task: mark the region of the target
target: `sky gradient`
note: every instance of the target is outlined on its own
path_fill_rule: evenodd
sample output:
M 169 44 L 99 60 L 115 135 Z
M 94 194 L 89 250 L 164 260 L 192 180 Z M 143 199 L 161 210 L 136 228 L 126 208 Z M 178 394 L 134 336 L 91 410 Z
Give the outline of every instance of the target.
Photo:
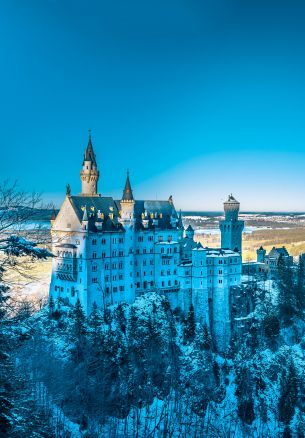
M 242 210 L 305 211 L 305 1 L 176 0 L 134 1 L 7 0 L 1 3 L 0 26 L 0 47 L 2 58 L 0 77 L 1 180 L 8 178 L 17 179 L 23 189 L 43 192 L 46 200 L 60 204 L 64 196 L 66 183 L 70 183 L 73 194 L 80 191 L 79 171 L 90 127 L 100 172 L 99 192 L 120 198 L 128 167 L 135 197 L 139 199 L 166 199 L 172 194 L 177 207 L 186 210 L 220 210 L 223 199 L 231 192 L 240 200 Z

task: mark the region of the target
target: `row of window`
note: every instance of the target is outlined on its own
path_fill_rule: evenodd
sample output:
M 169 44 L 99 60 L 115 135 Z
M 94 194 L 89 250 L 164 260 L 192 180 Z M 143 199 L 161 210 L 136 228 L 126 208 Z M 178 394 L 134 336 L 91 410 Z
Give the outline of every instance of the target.
M 117 243 L 122 244 L 124 243 L 124 238 L 122 237 L 116 238 L 118 237 L 113 237 L 112 239 L 112 243 L 115 244 Z M 97 239 L 93 238 L 95 239 L 92 239 L 92 245 L 97 245 Z M 106 244 L 106 239 L 104 238 L 101 239 L 101 244 L 104 245 Z

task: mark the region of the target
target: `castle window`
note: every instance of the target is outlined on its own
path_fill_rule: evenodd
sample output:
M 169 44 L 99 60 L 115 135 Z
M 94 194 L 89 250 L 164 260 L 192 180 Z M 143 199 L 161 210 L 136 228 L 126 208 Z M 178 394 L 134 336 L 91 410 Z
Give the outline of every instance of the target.
M 102 252 L 101 257 L 103 258 L 107 257 L 106 256 L 105 252 Z
M 161 252 L 163 255 L 164 251 L 164 247 L 161 248 Z
M 109 275 L 105 276 L 105 281 L 108 282 L 109 282 L 109 276 L 107 276 Z
M 154 282 L 153 281 L 150 282 L 151 286 L 152 288 L 154 284 Z
M 146 266 L 147 261 L 145 260 L 143 260 L 143 266 Z
M 104 238 L 101 239 L 101 244 L 104 244 L 102 245 L 106 244 L 106 239 Z
M 119 251 L 119 257 L 122 257 L 123 255 L 123 251 Z
M 130 277 L 134 276 L 133 275 L 132 271 L 131 273 L 130 271 Z
M 153 251 L 153 248 L 150 248 L 150 252 L 152 255 Z
M 124 286 L 120 286 L 119 289 L 121 292 L 124 291 Z
M 219 284 L 222 284 L 222 280 L 219 280 Z
M 105 270 L 109 270 L 109 265 L 107 262 L 105 265 Z
M 168 286 L 171 286 L 171 281 L 169 279 L 168 284 Z
M 170 275 L 171 273 L 169 269 L 167 272 L 167 275 Z
M 112 257 L 116 257 L 116 250 L 113 250 L 112 253 Z
M 138 273 L 137 271 L 136 276 L 139 277 L 139 272 Z
M 148 236 L 148 241 L 153 241 L 153 236 Z
M 118 289 L 115 285 L 115 287 L 113 287 L 113 291 L 115 294 L 118 290 Z
M 164 276 L 164 271 L 161 271 L 161 276 Z
M 113 238 L 112 240 L 112 244 L 113 242 L 115 245 L 116 241 L 116 238 Z
M 94 239 L 92 241 L 92 245 L 96 245 L 97 241 L 98 240 Z
M 143 254 L 146 254 L 146 248 L 143 249 Z
M 178 281 L 176 279 L 174 283 L 175 283 L 176 286 L 178 283 Z
M 138 248 L 136 251 L 136 254 L 139 254 L 140 252 L 140 250 Z
M 123 267 L 123 262 L 119 262 L 119 269 L 122 269 Z
M 137 282 L 136 285 L 137 288 L 140 288 L 140 282 Z
M 97 283 L 97 278 L 95 277 L 93 278 L 92 279 L 92 283 Z
M 161 284 L 162 286 L 163 288 L 164 286 L 164 282 L 163 280 Z
M 80 285 L 82 283 L 82 279 L 80 277 Z
M 163 241 L 163 236 L 158 236 L 158 241 L 161 242 Z
M 80 244 L 80 240 L 78 239 L 76 239 L 75 242 L 76 245 L 79 245 Z
M 176 269 L 175 271 L 174 269 L 174 275 L 178 274 L 177 273 Z
M 123 275 L 121 273 L 119 276 L 119 280 L 123 280 Z
M 222 274 L 222 270 L 218 270 L 220 271 L 217 273 Z
M 143 236 L 139 236 L 138 238 L 138 242 L 143 242 Z
M 115 274 L 112 278 L 113 281 L 116 281 L 116 276 Z
M 174 247 L 174 253 L 177 253 L 177 247 Z
M 97 271 L 97 265 L 93 265 L 92 267 L 92 271 L 95 272 Z
M 146 276 L 146 272 L 144 271 L 143 275 L 144 273 L 144 276 Z
M 123 243 L 123 238 L 121 236 L 119 239 L 119 243 Z
M 116 263 L 113 263 L 112 265 L 112 269 L 116 269 L 117 267 Z
M 169 234 L 168 239 L 169 242 L 172 241 L 172 236 L 170 235 Z
M 110 290 L 108 286 L 106 288 L 106 293 L 109 294 Z
M 93 252 L 92 257 L 94 260 L 96 257 L 96 252 Z
M 151 266 L 152 264 L 153 266 L 154 262 L 151 258 L 150 263 Z

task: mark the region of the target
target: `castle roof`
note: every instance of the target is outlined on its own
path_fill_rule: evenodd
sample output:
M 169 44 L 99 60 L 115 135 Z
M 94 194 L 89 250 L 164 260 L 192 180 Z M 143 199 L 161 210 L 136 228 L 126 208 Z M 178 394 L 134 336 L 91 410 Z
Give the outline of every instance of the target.
M 86 148 L 84 156 L 84 161 L 90 161 L 96 166 L 97 166 L 96 157 L 93 148 L 92 143 L 91 134 L 89 131 L 89 136 L 87 148 Z
M 111 197 L 93 196 L 75 196 L 71 195 L 69 199 L 80 223 L 82 221 L 85 209 L 87 210 L 88 220 L 88 230 L 96 231 L 95 223 L 98 217 L 98 213 L 104 217 L 101 231 L 124 231 L 124 228 L 119 221 L 120 213 L 120 200 L 115 200 Z M 135 227 L 137 230 L 146 229 L 152 229 L 157 228 L 163 230 L 173 228 L 171 224 L 171 216 L 177 216 L 176 210 L 174 209 L 172 204 L 168 201 L 152 201 L 136 200 L 134 206 L 134 211 Z M 142 215 L 145 211 L 148 224 L 147 228 L 144 229 Z M 154 225 L 152 216 L 157 219 L 158 225 Z
M 127 171 L 127 175 L 125 185 L 123 192 L 122 201 L 132 201 L 134 200 L 129 177 L 129 171 Z
M 189 224 L 186 230 L 187 231 L 194 231 L 193 227 Z
M 274 247 L 272 248 L 269 254 L 269 258 L 271 255 L 271 257 L 277 255 L 285 257 L 289 257 L 289 254 L 286 248 L 283 246 L 278 248 Z
M 164 201 L 154 200 L 153 201 L 135 200 L 134 212 L 136 223 L 136 229 L 144 229 L 142 222 L 142 213 L 146 213 L 148 220 L 148 229 L 152 229 L 156 228 L 161 229 L 172 229 L 171 220 L 171 216 L 178 217 L 172 203 L 168 201 Z M 155 226 L 153 223 L 153 218 L 151 218 L 152 214 L 158 221 L 158 225 Z

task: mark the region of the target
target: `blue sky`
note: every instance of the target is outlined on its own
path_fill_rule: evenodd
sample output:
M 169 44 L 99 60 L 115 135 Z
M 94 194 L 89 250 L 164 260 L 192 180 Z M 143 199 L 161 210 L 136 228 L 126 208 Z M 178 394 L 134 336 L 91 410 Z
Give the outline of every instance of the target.
M 243 210 L 285 210 L 305 211 L 305 13 L 305 3 L 300 1 L 171 0 L 135 1 L 8 0 L 2 2 L 0 18 L 0 44 L 1 56 L 0 82 L 1 178 L 17 179 L 22 188 L 44 192 L 45 199 L 59 204 L 63 198 L 67 181 L 71 184 L 73 194 L 80 191 L 79 170 L 90 127 L 101 175 L 99 189 L 102 194 L 120 197 L 128 167 L 136 198 L 166 198 L 172 193 L 177 207 L 187 210 L 219 210 L 223 199 L 232 191 L 240 201 Z

